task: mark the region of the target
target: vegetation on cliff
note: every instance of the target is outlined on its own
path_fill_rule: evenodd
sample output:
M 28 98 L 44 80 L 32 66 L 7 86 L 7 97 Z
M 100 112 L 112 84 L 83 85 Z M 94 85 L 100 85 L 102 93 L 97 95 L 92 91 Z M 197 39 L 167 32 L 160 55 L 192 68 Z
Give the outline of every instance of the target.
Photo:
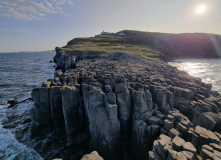
M 170 44 L 170 38 L 163 39 L 163 35 L 174 36 L 170 34 L 154 33 L 133 31 L 121 31 L 126 35 L 118 34 L 98 35 L 94 37 L 86 38 L 77 38 L 69 41 L 67 45 L 61 48 L 56 48 L 56 55 L 53 61 L 57 63 L 57 69 L 62 69 L 55 72 L 54 79 L 50 79 L 40 87 L 32 90 L 32 96 L 35 106 L 30 110 L 32 123 L 32 134 L 37 135 L 46 132 L 64 135 L 65 140 L 58 138 L 64 145 L 63 151 L 61 150 L 55 155 L 64 158 L 77 159 L 91 157 L 108 160 L 142 160 L 147 159 L 151 160 L 206 159 L 220 159 L 221 125 L 221 98 L 218 93 L 211 91 L 213 85 L 203 83 L 200 79 L 191 77 L 186 73 L 175 68 L 160 60 L 159 58 L 176 57 L 181 54 L 175 55 L 176 52 L 170 52 L 166 53 L 165 48 L 172 49 L 165 44 Z M 210 48 L 212 56 L 212 44 L 206 47 L 201 53 L 200 48 L 198 57 L 207 57 L 206 53 Z M 182 45 L 186 47 L 179 53 L 186 49 L 191 49 L 191 45 L 187 45 L 188 43 L 180 43 L 180 45 L 172 45 L 174 50 Z M 203 45 L 205 40 L 199 38 L 194 44 L 197 45 Z M 174 44 L 179 42 L 178 40 L 180 35 L 175 35 Z M 83 157 L 83 155 L 92 152 L 92 153 Z M 200 37 L 202 34 L 195 34 Z M 52 146 L 47 149 L 52 150 Z M 183 37 L 189 34 L 184 34 Z
M 94 37 L 84 38 L 76 38 L 68 42 L 67 45 L 61 48 L 63 51 L 75 54 L 89 53 L 94 54 L 104 52 L 124 52 L 136 54 L 148 59 L 155 60 L 159 58 L 161 59 L 176 58 L 192 57 L 199 58 L 216 58 L 221 57 L 221 37 L 220 35 L 201 33 L 193 33 L 173 34 L 165 33 L 149 32 L 145 32 L 128 30 L 124 30 L 117 33 L 124 33 L 124 36 L 120 36 L 117 34 L 112 33 L 107 35 L 98 35 Z

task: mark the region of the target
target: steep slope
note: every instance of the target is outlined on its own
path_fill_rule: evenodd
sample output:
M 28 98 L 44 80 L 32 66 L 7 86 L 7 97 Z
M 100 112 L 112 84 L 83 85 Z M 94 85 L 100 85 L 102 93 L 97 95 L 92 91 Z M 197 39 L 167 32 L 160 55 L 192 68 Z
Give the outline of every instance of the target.
M 203 83 L 199 78 L 190 77 L 187 73 L 178 70 L 174 67 L 170 66 L 158 58 L 163 58 L 162 54 L 145 46 L 132 42 L 127 44 L 127 36 L 105 35 L 100 35 L 93 38 L 75 39 L 69 42 L 68 45 L 62 48 L 56 48 L 57 53 L 54 59 L 59 67 L 56 67 L 64 71 L 56 71 L 54 79 L 50 79 L 39 88 L 33 90 L 32 95 L 35 105 L 31 110 L 32 120 L 32 129 L 33 133 L 39 133 L 50 129 L 65 135 L 71 144 L 75 146 L 87 141 L 89 145 L 80 153 L 85 154 L 95 150 L 106 160 L 135 159 L 139 160 L 150 159 L 178 159 L 211 158 L 215 159 L 220 157 L 221 127 L 221 117 L 220 113 L 221 103 L 221 98 L 219 94 L 211 91 L 212 85 Z M 131 41 L 136 41 L 132 37 Z

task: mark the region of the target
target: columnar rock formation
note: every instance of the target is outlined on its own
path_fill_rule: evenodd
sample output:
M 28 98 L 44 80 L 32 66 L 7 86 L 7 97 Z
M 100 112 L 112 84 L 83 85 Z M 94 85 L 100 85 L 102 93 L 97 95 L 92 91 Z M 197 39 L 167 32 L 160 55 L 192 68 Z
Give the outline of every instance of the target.
M 211 85 L 205 84 L 199 79 L 191 77 L 186 73 L 178 70 L 174 67 L 170 66 L 163 62 L 157 62 L 151 61 L 126 53 L 104 53 L 110 58 L 102 59 L 90 59 L 85 56 L 81 61 L 77 61 L 72 55 L 68 55 L 57 50 L 57 54 L 55 58 L 59 68 L 66 72 L 57 71 L 53 80 L 48 80 L 40 88 L 32 90 L 32 95 L 35 105 L 31 111 L 33 126 L 33 132 L 39 131 L 39 129 L 48 127 L 57 129 L 59 131 L 65 131 L 68 139 L 74 144 L 82 142 L 75 137 L 89 133 L 90 137 L 86 137 L 90 140 L 90 151 L 96 150 L 106 160 L 129 159 L 136 159 L 141 160 L 148 159 L 192 159 L 195 157 L 219 157 L 220 145 L 221 118 L 219 110 L 221 106 L 219 95 L 211 91 Z

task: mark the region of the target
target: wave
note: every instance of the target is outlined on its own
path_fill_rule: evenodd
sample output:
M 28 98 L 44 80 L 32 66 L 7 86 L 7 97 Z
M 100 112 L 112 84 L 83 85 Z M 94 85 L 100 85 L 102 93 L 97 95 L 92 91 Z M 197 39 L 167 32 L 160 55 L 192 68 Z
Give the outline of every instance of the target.
M 2 125 L 0 125 L 0 143 L 1 141 L 0 150 L 0 159 L 5 159 L 9 160 L 18 159 L 26 159 L 39 160 L 43 160 L 43 158 L 33 149 L 28 148 L 28 147 L 21 143 L 19 143 L 13 134 L 7 130 L 3 128 L 2 129 Z
M 179 69 L 185 71 L 190 75 L 196 77 L 201 78 L 203 82 L 207 83 L 211 83 L 213 86 L 213 90 L 218 91 L 220 94 L 221 92 L 221 68 L 221 59 L 177 59 L 177 60 L 170 62 L 168 62 L 168 64 L 178 68 Z

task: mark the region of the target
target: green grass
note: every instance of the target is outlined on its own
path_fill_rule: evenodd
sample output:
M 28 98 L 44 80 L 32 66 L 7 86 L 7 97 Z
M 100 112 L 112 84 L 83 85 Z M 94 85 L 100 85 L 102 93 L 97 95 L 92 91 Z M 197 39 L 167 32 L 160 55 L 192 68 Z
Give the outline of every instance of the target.
M 69 52 L 73 54 L 81 54 L 85 52 L 89 54 L 93 54 L 107 52 L 120 52 L 129 53 L 141 56 L 141 57 L 146 58 L 150 60 L 158 61 L 159 59 L 162 55 L 161 53 L 155 50 L 149 48 L 145 46 L 133 44 L 127 44 L 124 42 L 125 40 L 123 36 L 107 35 L 96 35 L 98 36 L 87 38 L 82 38 L 74 39 L 71 41 L 67 43 L 69 44 L 61 48 L 64 51 Z

